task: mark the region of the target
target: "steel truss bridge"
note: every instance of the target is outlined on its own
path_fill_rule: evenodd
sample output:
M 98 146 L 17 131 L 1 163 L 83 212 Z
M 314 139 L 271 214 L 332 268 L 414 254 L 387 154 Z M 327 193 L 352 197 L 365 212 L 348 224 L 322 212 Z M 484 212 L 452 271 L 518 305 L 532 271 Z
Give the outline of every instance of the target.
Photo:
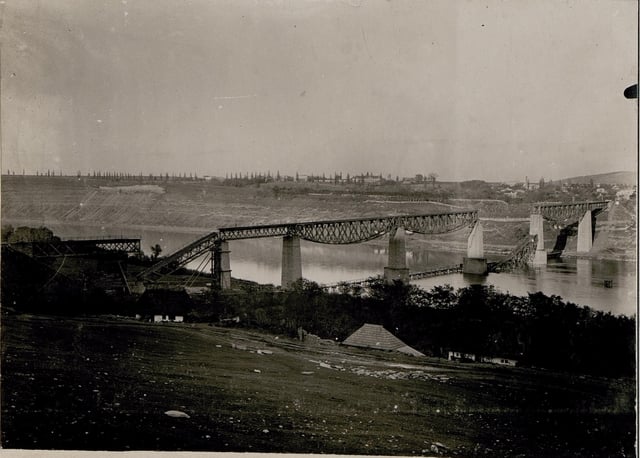
M 488 268 L 489 272 L 501 272 L 513 269 L 521 268 L 529 264 L 530 261 L 536 250 L 538 235 L 526 235 L 509 254 L 506 258 L 500 261 L 489 263 Z
M 248 226 L 223 227 L 200 238 L 180 249 L 138 274 L 137 280 L 157 280 L 177 270 L 189 262 L 207 252 L 220 252 L 222 243 L 235 240 L 270 237 L 295 237 L 316 243 L 331 244 L 347 244 L 360 243 L 381 237 L 402 226 L 407 231 L 423 234 L 440 234 L 455 231 L 475 224 L 478 220 L 478 213 L 474 210 L 464 211 L 435 213 L 416 215 L 401 215 L 335 220 Z M 575 224 L 587 211 L 591 211 L 593 216 L 609 207 L 610 201 L 592 201 L 588 202 L 556 203 L 537 203 L 532 206 L 530 214 L 540 214 L 545 220 L 564 226 Z M 504 261 L 493 266 L 498 269 L 511 268 L 525 264 L 530 258 L 536 239 L 525 238 Z
M 28 254 L 34 258 L 69 257 L 87 256 L 108 253 L 137 253 L 141 251 L 140 244 L 140 239 L 128 238 L 110 238 L 108 239 L 64 240 L 41 241 L 35 242 L 17 242 L 8 244 L 13 248 Z
M 456 231 L 473 225 L 478 219 L 477 210 L 435 213 L 416 215 L 399 215 L 350 219 L 249 226 L 224 227 L 202 237 L 175 252 L 161 261 L 140 273 L 137 278 L 141 280 L 148 279 L 158 279 L 173 272 L 190 261 L 208 251 L 218 249 L 222 242 L 245 239 L 271 237 L 295 237 L 312 242 L 326 244 L 354 244 L 376 239 L 401 227 L 410 232 L 422 234 L 440 234 Z
M 588 202 L 560 203 L 542 203 L 534 204 L 532 208 L 532 214 L 541 214 L 545 220 L 566 225 L 579 221 L 587 211 L 591 211 L 594 215 L 608 208 L 610 201 L 590 201 Z

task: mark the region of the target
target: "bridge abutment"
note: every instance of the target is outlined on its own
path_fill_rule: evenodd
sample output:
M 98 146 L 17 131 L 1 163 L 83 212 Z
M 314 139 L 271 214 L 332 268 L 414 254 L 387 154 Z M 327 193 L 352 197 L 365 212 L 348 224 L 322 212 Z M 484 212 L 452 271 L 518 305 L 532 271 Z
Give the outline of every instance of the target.
M 296 281 L 302 278 L 301 254 L 300 243 L 300 238 L 296 236 L 283 236 L 281 284 L 282 288 L 288 288 Z
M 463 258 L 463 274 L 486 275 L 488 272 L 487 260 L 484 256 L 483 233 L 483 229 L 480 222 L 476 222 L 468 238 L 467 257 Z
M 593 245 L 593 216 L 591 210 L 587 210 L 579 222 L 578 226 L 577 245 L 577 253 L 584 254 L 589 253 Z
M 547 264 L 547 253 L 544 244 L 544 220 L 542 214 L 535 213 L 530 215 L 530 235 L 537 235 L 537 245 L 535 253 L 532 259 L 530 260 L 530 264 L 537 266 L 542 266 Z
M 398 280 L 404 283 L 409 283 L 409 270 L 406 266 L 406 248 L 405 231 L 403 227 L 398 227 L 389 235 L 388 266 L 384 268 L 384 280 L 388 283 L 392 283 L 397 280 Z
M 212 250 L 213 252 L 213 271 L 214 283 L 220 290 L 226 290 L 231 288 L 231 280 L 230 257 L 229 243 L 225 241 L 219 241 L 214 246 Z

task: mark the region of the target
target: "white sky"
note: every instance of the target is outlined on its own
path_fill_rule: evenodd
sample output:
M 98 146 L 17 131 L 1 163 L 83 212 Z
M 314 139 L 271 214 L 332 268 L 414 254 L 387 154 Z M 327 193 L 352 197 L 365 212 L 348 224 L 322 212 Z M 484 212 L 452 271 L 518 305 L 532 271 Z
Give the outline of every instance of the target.
M 369 172 L 405 176 L 434 172 L 442 179 L 538 180 L 623 170 L 637 170 L 637 103 L 623 98 L 623 89 L 637 81 L 638 3 L 634 0 L 510 0 L 374 0 L 314 1 L 180 0 L 1 0 L 2 24 L 1 62 L 2 170 L 29 171 L 52 169 L 68 172 L 99 170 L 211 174 L 260 171 L 287 173 Z

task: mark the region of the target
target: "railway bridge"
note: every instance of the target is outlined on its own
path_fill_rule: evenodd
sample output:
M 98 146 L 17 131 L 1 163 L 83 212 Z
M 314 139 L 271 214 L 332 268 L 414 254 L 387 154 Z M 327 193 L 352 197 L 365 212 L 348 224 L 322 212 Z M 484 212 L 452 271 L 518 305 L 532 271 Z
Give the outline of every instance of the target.
M 592 248 L 595 231 L 596 216 L 611 205 L 611 201 L 588 201 L 586 202 L 558 203 L 538 203 L 533 205 L 530 217 L 530 235 L 537 235 L 537 246 L 535 252 L 531 258 L 530 263 L 539 266 L 547 264 L 547 253 L 544 242 L 544 221 L 551 222 L 555 227 L 566 228 L 578 225 L 577 248 L 577 254 L 587 254 Z
M 436 234 L 451 232 L 471 227 L 464 267 L 469 273 L 486 273 L 486 261 L 484 254 L 482 228 L 479 223 L 477 211 L 472 210 L 412 215 L 401 215 L 263 225 L 224 227 L 204 236 L 172 254 L 139 274 L 138 280 L 157 280 L 183 266 L 190 261 L 208 251 L 212 253 L 214 282 L 220 289 L 229 289 L 231 282 L 231 274 L 229 242 L 235 240 L 270 237 L 282 237 L 282 266 L 281 283 L 284 288 L 302 277 L 300 241 L 304 240 L 318 243 L 335 245 L 360 243 L 389 235 L 389 250 L 388 265 L 384 269 L 384 278 L 388 281 L 398 280 L 409 281 L 409 271 L 406 265 L 406 254 L 405 233 Z
M 246 226 L 223 227 L 200 238 L 171 254 L 139 274 L 136 279 L 156 281 L 173 272 L 205 253 L 210 252 L 212 260 L 212 271 L 214 284 L 221 289 L 229 289 L 231 284 L 231 270 L 229 242 L 236 240 L 272 237 L 282 238 L 281 284 L 285 288 L 302 277 L 301 240 L 334 245 L 360 243 L 389 235 L 388 263 L 384 270 L 385 281 L 401 280 L 408 281 L 410 277 L 406 262 L 406 233 L 439 234 L 471 228 L 468 238 L 467 255 L 464 259 L 462 269 L 463 273 L 484 274 L 488 273 L 488 265 L 484 255 L 483 230 L 476 210 L 409 215 L 396 215 L 373 217 Z M 530 235 L 509 259 L 536 265 L 546 265 L 547 255 L 544 243 L 544 221 L 550 222 L 557 227 L 569 227 L 578 224 L 578 253 L 587 253 L 592 247 L 596 215 L 609 207 L 609 200 L 571 203 L 539 203 L 532 206 L 530 217 Z

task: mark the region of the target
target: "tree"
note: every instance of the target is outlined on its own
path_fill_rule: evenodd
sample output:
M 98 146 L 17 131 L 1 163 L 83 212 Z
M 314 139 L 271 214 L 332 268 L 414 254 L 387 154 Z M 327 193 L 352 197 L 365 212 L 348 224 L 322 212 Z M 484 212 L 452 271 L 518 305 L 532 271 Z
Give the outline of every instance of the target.
M 158 244 L 156 244 L 151 246 L 152 256 L 152 260 L 155 261 L 157 260 L 161 253 L 163 251 L 161 246 Z
M 438 174 L 436 173 L 429 173 L 428 176 L 429 181 L 431 182 L 433 187 L 435 187 L 436 182 L 438 177 Z
M 3 225 L 1 229 L 1 235 L 0 239 L 4 242 L 8 241 L 9 237 L 10 238 L 14 231 L 14 229 L 12 225 Z

